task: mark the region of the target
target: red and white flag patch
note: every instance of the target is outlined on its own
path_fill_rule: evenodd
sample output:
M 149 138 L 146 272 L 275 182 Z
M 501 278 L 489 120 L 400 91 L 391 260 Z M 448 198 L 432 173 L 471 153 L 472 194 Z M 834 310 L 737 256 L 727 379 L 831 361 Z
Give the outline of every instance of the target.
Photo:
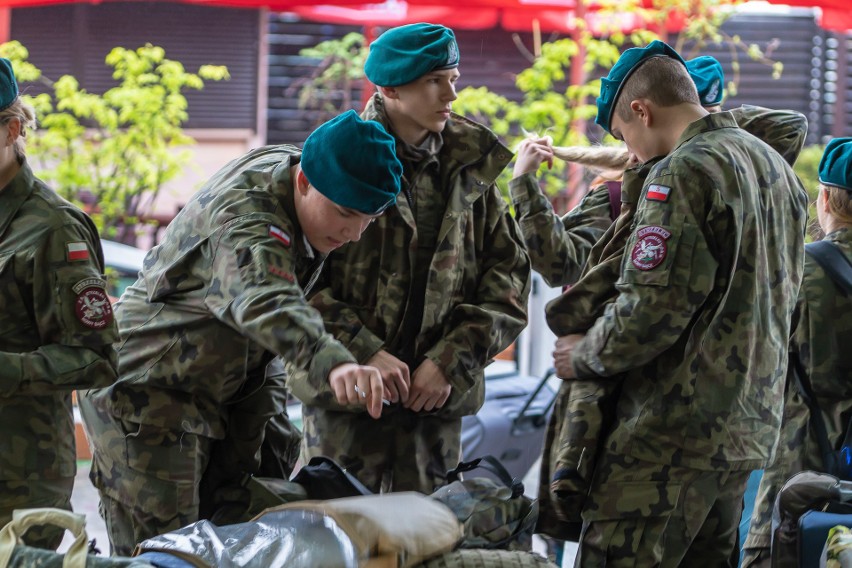
M 659 201 L 666 202 L 671 192 L 671 188 L 669 187 L 656 184 L 651 184 L 646 195 L 646 199 Z
M 88 260 L 90 257 L 88 247 L 85 242 L 72 242 L 66 244 L 67 254 L 67 261 L 75 261 Z
M 291 239 L 289 235 L 282 229 L 278 227 L 273 225 L 269 225 L 269 235 L 281 242 L 284 246 L 289 247 L 291 243 Z

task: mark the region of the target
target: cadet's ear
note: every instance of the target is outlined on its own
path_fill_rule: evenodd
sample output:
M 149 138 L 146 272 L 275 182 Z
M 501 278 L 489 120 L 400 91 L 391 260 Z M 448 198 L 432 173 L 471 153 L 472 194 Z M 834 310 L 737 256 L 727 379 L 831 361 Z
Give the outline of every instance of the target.
M 378 89 L 384 98 L 393 99 L 399 99 L 399 93 L 395 87 L 387 87 L 379 86 Z
M 8 120 L 6 124 L 8 130 L 7 137 L 5 143 L 6 146 L 9 146 L 15 143 L 15 142 L 21 134 L 21 122 L 19 118 L 13 117 Z
M 646 128 L 651 126 L 652 120 L 652 115 L 650 106 L 648 104 L 646 99 L 637 99 L 630 102 L 630 109 L 636 119 L 637 118 L 641 120 Z
M 306 196 L 308 192 L 309 188 L 309 182 L 302 169 L 300 167 L 297 172 L 296 181 L 296 189 L 302 196 Z

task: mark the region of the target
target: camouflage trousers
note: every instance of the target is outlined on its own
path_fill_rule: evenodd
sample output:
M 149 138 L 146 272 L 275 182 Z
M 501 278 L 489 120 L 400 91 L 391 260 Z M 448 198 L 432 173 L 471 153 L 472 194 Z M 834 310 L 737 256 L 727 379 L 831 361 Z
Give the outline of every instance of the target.
M 742 497 L 751 471 L 714 472 L 650 463 L 605 451 L 601 456 L 583 512 L 583 527 L 580 537 L 580 547 L 575 563 L 576 567 L 616 567 L 737 566 L 738 528 L 742 512 Z
M 445 484 L 447 471 L 457 466 L 460 459 L 461 418 L 446 420 L 432 415 L 415 413 L 402 408 L 386 408 L 379 420 L 375 420 L 366 413 L 333 412 L 306 406 L 303 411 L 304 436 L 302 450 L 302 459 L 305 464 L 314 456 L 328 456 L 358 478 L 366 487 L 375 492 L 414 491 L 430 494 L 438 487 Z
M 148 538 L 178 529 L 199 520 L 199 484 L 207 465 L 211 439 L 189 433 L 162 429 L 119 419 L 96 407 L 85 396 L 80 398 L 80 410 L 94 451 L 90 477 L 101 497 L 100 511 L 105 521 L 113 555 L 130 556 L 136 544 Z
M 20 509 L 49 507 L 72 510 L 70 499 L 74 483 L 74 478 L 67 478 L 26 480 L 14 480 L 0 481 L 0 529 L 12 520 L 13 510 Z M 60 544 L 64 534 L 64 530 L 56 527 L 33 527 L 24 534 L 24 541 L 28 544 L 36 547 L 55 550 Z

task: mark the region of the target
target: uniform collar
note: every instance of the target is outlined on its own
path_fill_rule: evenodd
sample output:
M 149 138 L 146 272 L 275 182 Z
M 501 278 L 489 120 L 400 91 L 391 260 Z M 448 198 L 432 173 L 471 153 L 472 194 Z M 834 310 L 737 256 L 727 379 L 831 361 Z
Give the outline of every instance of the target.
M 731 112 L 727 111 L 722 111 L 715 113 L 710 113 L 699 119 L 689 124 L 676 143 L 675 148 L 676 149 L 701 133 L 724 128 L 738 128 L 736 120 Z
M 300 161 L 301 154 L 291 154 L 283 159 L 281 163 L 273 170 L 272 177 L 273 186 L 278 200 L 282 207 L 286 216 L 290 219 L 293 232 L 293 240 L 297 247 L 299 254 L 312 260 L 317 254 L 312 247 L 301 229 L 296 211 L 295 200 L 295 184 L 291 174 L 291 167 Z
M 22 205 L 29 197 L 33 193 L 34 178 L 33 173 L 24 159 L 17 174 L 0 193 L 0 240 L 6 231 Z

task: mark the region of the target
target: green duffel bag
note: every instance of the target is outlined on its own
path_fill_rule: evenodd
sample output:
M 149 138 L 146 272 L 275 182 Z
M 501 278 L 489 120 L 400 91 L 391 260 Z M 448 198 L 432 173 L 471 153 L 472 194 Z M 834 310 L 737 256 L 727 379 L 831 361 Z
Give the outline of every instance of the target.
M 13 513 L 13 519 L 0 530 L 0 568 L 153 568 L 150 563 L 127 558 L 101 557 L 88 554 L 87 535 L 85 529 L 85 516 L 65 510 L 54 508 L 17 509 Z M 75 539 L 65 554 L 24 544 L 22 537 L 30 528 L 49 525 L 54 526 L 70 531 Z

